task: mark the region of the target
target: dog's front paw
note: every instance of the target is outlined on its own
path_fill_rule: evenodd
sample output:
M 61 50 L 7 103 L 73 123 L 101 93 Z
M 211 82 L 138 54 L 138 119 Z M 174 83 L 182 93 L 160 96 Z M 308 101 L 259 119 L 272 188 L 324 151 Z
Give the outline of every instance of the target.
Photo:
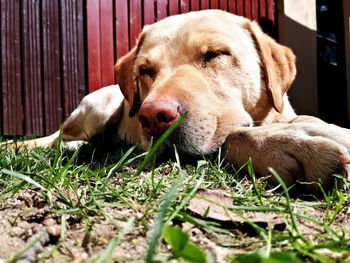
M 349 131 L 340 127 L 322 122 L 316 122 L 314 123 L 299 121 L 292 123 L 281 123 L 258 127 L 240 128 L 229 135 L 223 147 L 226 161 L 240 167 L 251 157 L 255 172 L 263 176 L 268 176 L 269 172 L 268 168 L 271 167 L 281 176 L 287 185 L 291 185 L 297 181 L 318 182 L 322 181 L 325 187 L 330 187 L 334 185 L 334 176 L 331 174 L 340 174 L 347 177 L 348 164 L 350 161 L 350 135 Z M 308 186 L 309 190 L 314 190 L 319 187 L 315 184 Z M 270 177 L 272 181 L 276 182 L 274 178 Z

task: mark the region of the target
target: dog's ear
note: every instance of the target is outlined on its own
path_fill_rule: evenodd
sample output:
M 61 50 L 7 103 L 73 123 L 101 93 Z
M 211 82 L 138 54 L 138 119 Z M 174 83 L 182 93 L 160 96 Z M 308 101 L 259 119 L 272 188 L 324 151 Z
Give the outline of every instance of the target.
M 275 109 L 279 112 L 282 112 L 284 106 L 283 97 L 285 93 L 290 87 L 296 75 L 295 55 L 293 53 L 291 49 L 279 44 L 273 39 L 262 31 L 258 24 L 254 22 L 250 22 L 248 25 L 248 30 L 250 31 L 257 46 L 258 51 L 260 55 L 261 64 L 264 74 L 267 89 L 271 94 Z
M 118 60 L 114 67 L 116 82 L 120 87 L 123 94 L 125 98 L 129 103 L 131 108 L 130 109 L 129 116 L 132 117 L 138 112 L 140 105 L 140 100 L 136 81 L 134 69 L 134 64 L 136 57 L 136 52 L 138 48 L 134 47 L 125 55 Z

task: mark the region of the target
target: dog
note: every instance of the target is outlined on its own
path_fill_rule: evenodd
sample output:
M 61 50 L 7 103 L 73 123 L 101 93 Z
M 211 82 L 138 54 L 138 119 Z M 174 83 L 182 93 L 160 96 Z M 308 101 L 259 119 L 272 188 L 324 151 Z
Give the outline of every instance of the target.
M 130 144 L 140 144 L 146 151 L 152 137 L 157 138 L 173 124 L 186 112 L 186 117 L 164 144 L 164 150 L 174 144 L 179 151 L 190 155 L 214 153 L 220 148 L 226 162 L 238 167 L 243 166 L 250 157 L 256 173 L 267 177 L 270 173 L 268 167 L 272 167 L 282 178 L 288 186 L 300 181 L 317 182 L 322 181 L 326 187 L 331 188 L 334 184 L 334 173 L 347 177 L 350 143 L 350 130 L 326 123 L 312 116 L 297 116 L 292 107 L 286 94 L 296 76 L 295 56 L 290 49 L 279 44 L 261 30 L 258 24 L 242 17 L 218 10 L 206 10 L 173 16 L 144 27 L 136 45 L 131 51 L 117 61 L 115 67 L 116 85 L 105 87 L 86 96 L 65 122 L 62 129 L 62 141 L 88 141 L 93 137 L 104 132 L 110 125 L 117 125 L 114 135 Z M 21 143 L 21 147 L 46 147 L 54 145 L 58 137 L 59 131 L 49 136 Z M 310 184 L 308 190 L 313 191 L 319 186 Z

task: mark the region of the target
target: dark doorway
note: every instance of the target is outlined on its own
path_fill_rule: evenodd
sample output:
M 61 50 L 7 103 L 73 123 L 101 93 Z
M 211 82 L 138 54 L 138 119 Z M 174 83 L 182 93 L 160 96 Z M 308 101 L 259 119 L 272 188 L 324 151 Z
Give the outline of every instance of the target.
M 348 110 L 347 99 L 346 76 L 345 51 L 344 37 L 343 10 L 343 0 L 317 0 L 317 48 L 318 70 L 319 116 L 319 117 L 326 121 L 349 127 L 350 123 L 347 114 Z

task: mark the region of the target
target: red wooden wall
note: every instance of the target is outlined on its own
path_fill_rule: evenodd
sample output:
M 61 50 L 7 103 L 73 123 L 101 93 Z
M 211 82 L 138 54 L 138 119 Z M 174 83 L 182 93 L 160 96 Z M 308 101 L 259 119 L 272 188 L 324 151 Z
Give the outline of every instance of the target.
M 0 135 L 42 135 L 51 133 L 58 129 L 60 124 L 71 112 L 86 93 L 114 83 L 113 66 L 116 60 L 126 53 L 134 45 L 143 25 L 152 23 L 170 15 L 192 11 L 212 8 L 224 10 L 251 18 L 259 21 L 266 30 L 274 29 L 275 13 L 274 0 L 0 0 L 0 26 L 1 30 L 0 75 L 1 84 L 0 91 Z
M 93 91 L 103 86 L 114 84 L 113 66 L 116 60 L 128 52 L 129 49 L 134 45 L 143 25 L 153 23 L 168 16 L 177 14 L 206 9 L 221 9 L 236 14 L 244 16 L 257 21 L 269 32 L 273 31 L 275 20 L 275 13 L 274 0 L 87 0 L 87 28 L 88 50 L 88 76 L 89 92 Z
M 7 135 L 25 134 L 30 135 L 41 135 L 51 133 L 59 128 L 60 123 L 68 116 L 86 93 L 87 87 L 85 64 L 86 57 L 85 46 L 85 32 L 84 19 L 85 7 L 82 0 L 0 0 L 1 29 L 0 76 L 1 81 L 0 104 L 0 134 Z

